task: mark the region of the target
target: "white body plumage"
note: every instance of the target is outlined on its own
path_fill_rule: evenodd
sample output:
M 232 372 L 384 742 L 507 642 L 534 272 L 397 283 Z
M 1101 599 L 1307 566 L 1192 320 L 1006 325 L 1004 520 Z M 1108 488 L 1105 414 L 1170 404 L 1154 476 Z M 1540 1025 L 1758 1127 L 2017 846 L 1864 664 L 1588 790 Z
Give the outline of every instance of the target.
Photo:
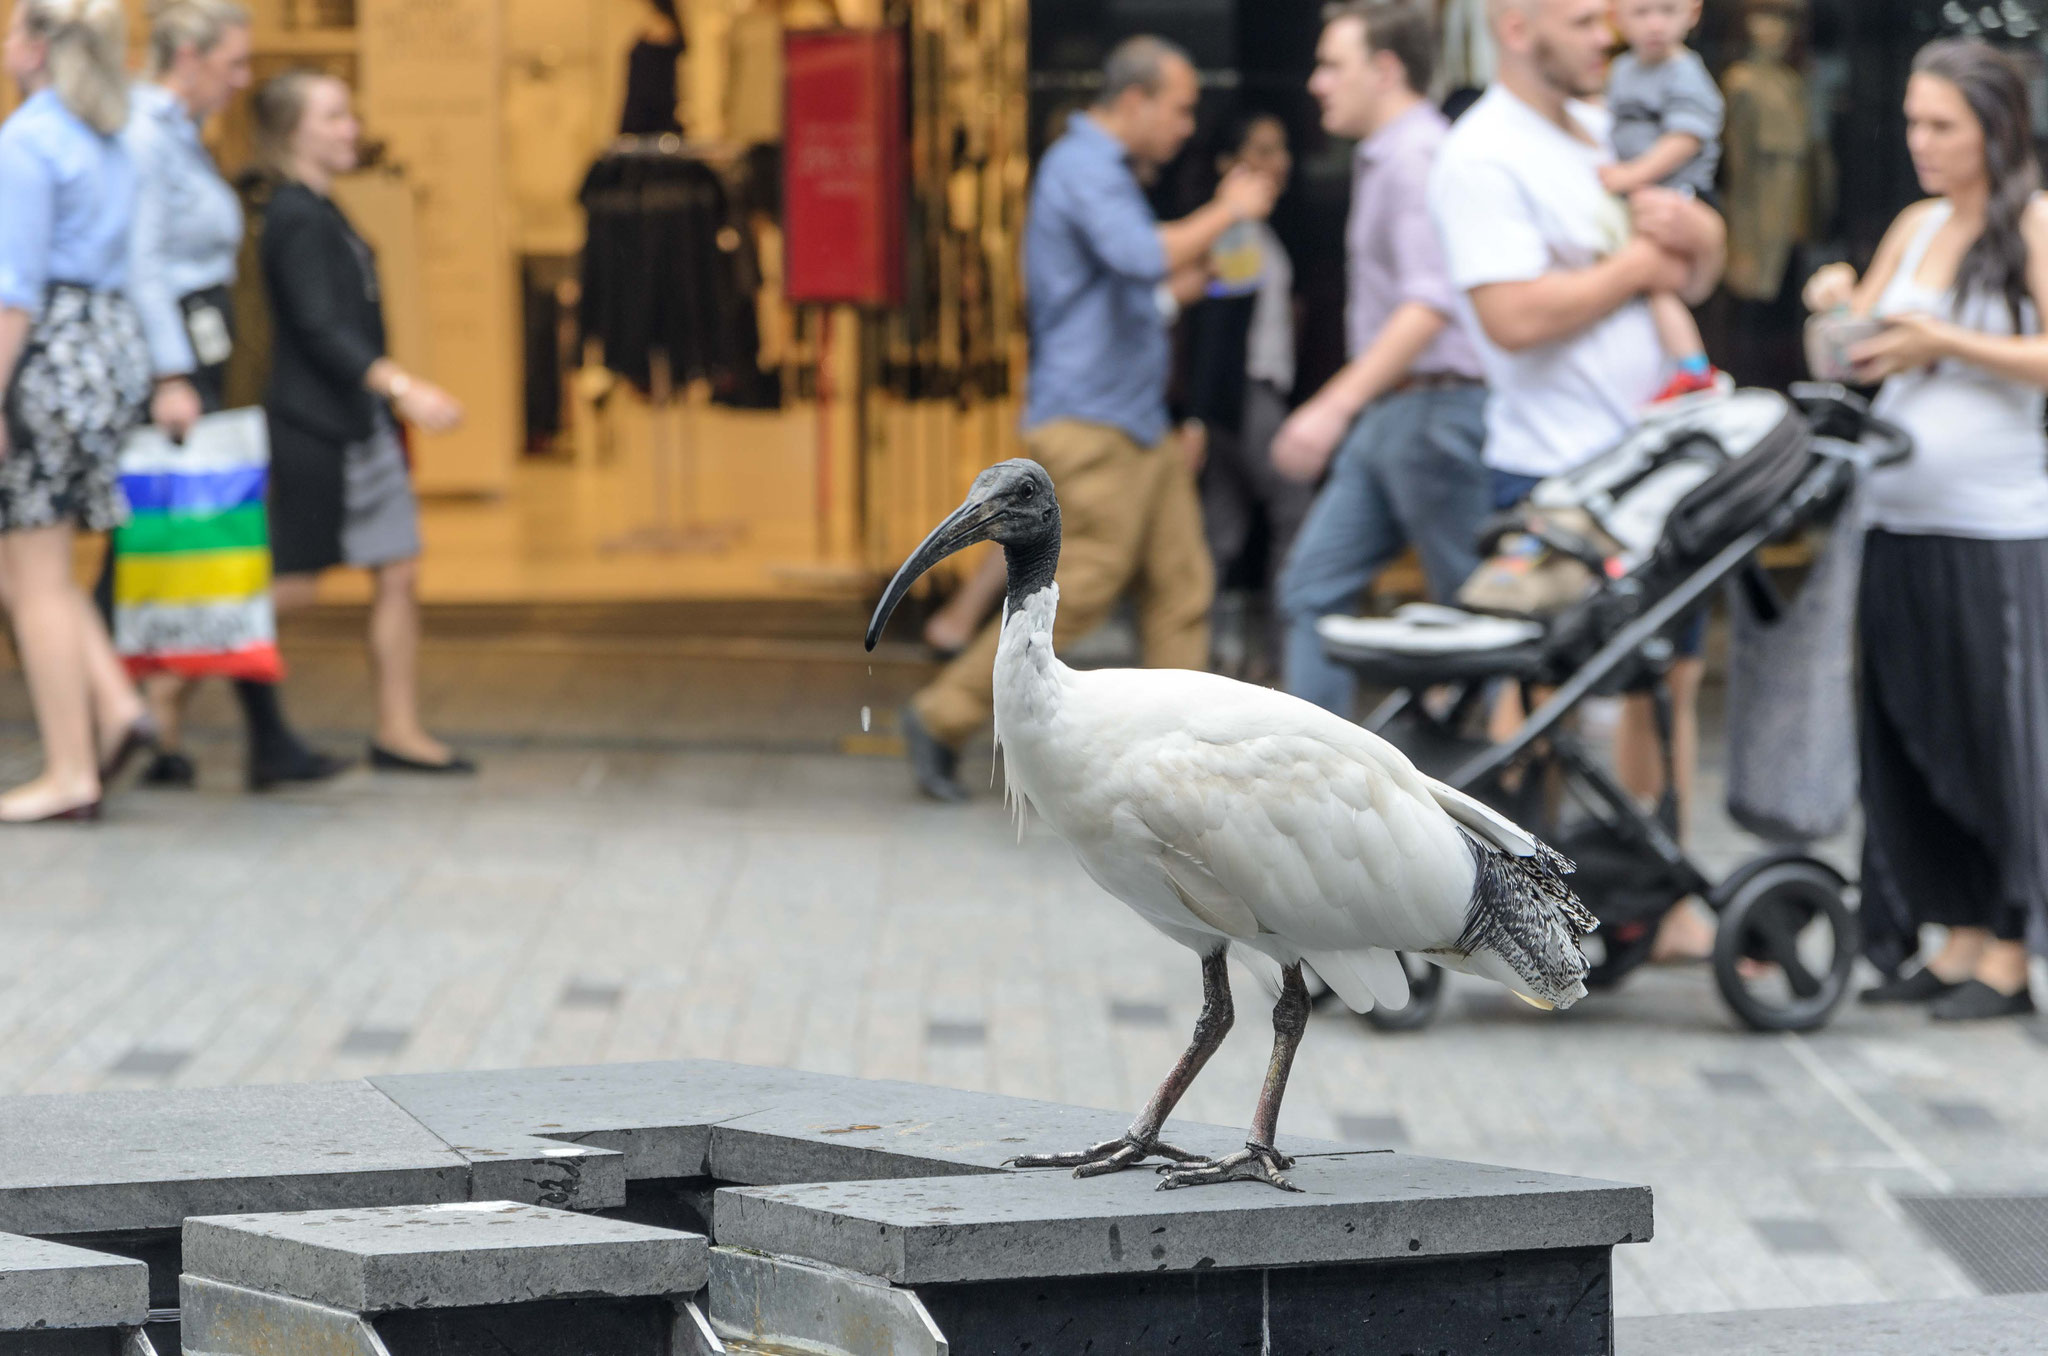
M 1554 877 L 1560 860 L 1503 816 L 1420 773 L 1397 749 L 1372 733 L 1292 696 L 1207 674 L 1173 670 L 1072 671 L 1052 653 L 1057 587 L 1034 592 L 1006 616 L 994 674 L 997 731 L 1010 787 L 1074 848 L 1091 878 L 1171 938 L 1204 953 L 1225 938 L 1270 986 L 1283 966 L 1305 960 L 1354 1010 L 1407 1003 L 1407 985 L 1396 950 L 1496 980 L 1541 1006 L 1565 1006 L 1584 994 L 1585 963 L 1576 943 L 1593 921 Z

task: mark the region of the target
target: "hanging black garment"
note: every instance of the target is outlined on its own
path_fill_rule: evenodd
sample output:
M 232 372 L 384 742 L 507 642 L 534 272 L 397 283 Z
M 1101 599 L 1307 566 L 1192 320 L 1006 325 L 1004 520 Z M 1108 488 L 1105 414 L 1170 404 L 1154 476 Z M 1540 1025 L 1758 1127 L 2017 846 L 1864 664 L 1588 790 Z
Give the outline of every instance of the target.
M 665 351 L 675 386 L 709 378 L 715 389 L 728 387 L 755 365 L 759 333 L 744 251 L 744 232 L 724 183 L 715 168 L 683 155 L 628 151 L 601 158 L 588 175 L 581 196 L 588 218 L 580 318 L 583 337 L 600 341 L 606 366 L 645 391 L 651 389 L 654 351 Z
M 681 128 L 676 115 L 678 100 L 677 66 L 686 49 L 682 39 L 663 44 L 643 37 L 629 53 L 625 97 L 621 117 L 620 136 L 680 134 Z

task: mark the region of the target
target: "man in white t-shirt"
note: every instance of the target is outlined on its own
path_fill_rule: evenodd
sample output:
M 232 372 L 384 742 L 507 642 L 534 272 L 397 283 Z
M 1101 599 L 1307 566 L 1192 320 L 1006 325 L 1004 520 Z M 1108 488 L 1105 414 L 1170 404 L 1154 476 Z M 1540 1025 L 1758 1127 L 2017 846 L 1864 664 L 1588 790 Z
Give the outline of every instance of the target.
M 1702 301 L 1720 278 L 1726 229 L 1711 208 L 1673 190 L 1644 189 L 1624 204 L 1601 187 L 1599 168 L 1614 161 L 1605 111 L 1585 101 L 1604 89 L 1608 47 L 1607 0 L 1492 0 L 1490 11 L 1500 55 L 1496 84 L 1451 130 L 1430 181 L 1431 210 L 1492 388 L 1486 455 L 1503 495 L 1579 464 L 1629 430 L 1661 386 L 1661 349 L 1646 299 L 1662 289 Z
M 1584 101 L 1603 93 L 1611 40 L 1608 0 L 1489 0 L 1489 15 L 1500 55 L 1496 84 L 1452 129 L 1439 155 L 1430 184 L 1430 209 L 1492 388 L 1485 453 L 1499 509 L 1520 501 L 1540 478 L 1573 469 L 1621 438 L 1660 391 L 1664 356 L 1647 298 L 1668 291 L 1700 303 L 1718 282 L 1725 258 L 1725 226 L 1715 211 L 1693 198 L 1668 189 L 1641 189 L 1624 204 L 1604 190 L 1598 170 L 1613 161 L 1606 111 Z M 1648 701 L 1633 697 L 1615 746 L 1616 771 L 1632 793 L 1652 799 L 1663 789 L 1662 760 Z M 1698 634 L 1668 676 L 1675 714 L 1673 752 L 1682 803 L 1697 759 Z M 1691 958 L 1711 949 L 1712 930 L 1693 912 L 1678 908 L 1668 918 L 1655 947 L 1660 959 Z

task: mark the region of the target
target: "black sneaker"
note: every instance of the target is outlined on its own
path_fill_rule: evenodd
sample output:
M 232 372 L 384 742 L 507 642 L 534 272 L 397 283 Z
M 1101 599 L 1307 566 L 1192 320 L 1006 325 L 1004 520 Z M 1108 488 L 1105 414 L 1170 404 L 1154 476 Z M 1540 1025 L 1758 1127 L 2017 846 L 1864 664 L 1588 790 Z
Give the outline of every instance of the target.
M 196 786 L 196 767 L 190 758 L 178 752 L 158 752 L 138 779 L 143 786 L 160 789 L 189 790 Z
M 252 756 L 248 767 L 247 784 L 250 792 L 264 792 L 285 784 L 304 784 L 328 781 L 351 767 L 350 760 L 296 745 L 287 749 L 260 757 Z
M 2009 996 L 1980 981 L 1972 979 L 1954 987 L 1953 991 L 1930 1006 L 1929 1014 L 1936 1021 L 1971 1021 L 2031 1015 L 2037 1010 L 2030 992 L 2025 986 Z
M 930 799 L 949 804 L 966 803 L 970 798 L 969 792 L 957 779 L 958 755 L 956 751 L 938 741 L 921 722 L 912 707 L 906 705 L 901 712 L 901 728 L 911 769 L 919 790 Z
M 1884 982 L 1866 989 L 1859 994 L 1859 1002 L 1868 1005 L 1891 1005 L 1935 1002 L 1964 986 L 1942 980 L 1929 969 L 1924 967 L 1910 974 Z

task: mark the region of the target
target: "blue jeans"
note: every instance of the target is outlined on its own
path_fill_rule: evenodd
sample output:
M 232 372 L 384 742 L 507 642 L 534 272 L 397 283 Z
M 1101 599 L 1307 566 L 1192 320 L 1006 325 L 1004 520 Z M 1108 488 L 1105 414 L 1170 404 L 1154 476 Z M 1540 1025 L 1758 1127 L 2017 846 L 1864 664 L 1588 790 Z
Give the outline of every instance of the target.
M 1349 719 L 1357 696 L 1353 670 L 1325 655 L 1315 624 L 1324 616 L 1353 609 L 1366 586 L 1412 542 L 1420 552 L 1431 597 L 1448 601 L 1477 565 L 1476 539 L 1491 503 L 1491 481 L 1480 457 L 1485 439 L 1485 390 L 1475 385 L 1410 391 L 1382 398 L 1364 410 L 1335 456 L 1332 470 L 1301 530 L 1279 582 L 1279 600 L 1286 622 L 1285 689 Z

